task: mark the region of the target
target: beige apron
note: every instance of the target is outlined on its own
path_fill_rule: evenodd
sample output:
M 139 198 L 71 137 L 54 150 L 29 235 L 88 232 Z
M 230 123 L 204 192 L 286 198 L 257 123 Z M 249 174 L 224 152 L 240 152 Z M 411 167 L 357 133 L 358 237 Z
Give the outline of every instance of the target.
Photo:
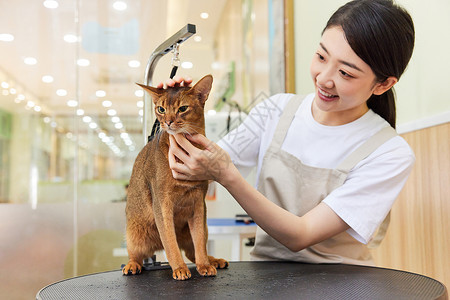
M 272 141 L 264 157 L 258 183 L 258 190 L 270 200 L 281 207 L 297 215 L 302 216 L 316 206 L 329 194 L 344 183 L 351 169 L 359 162 L 365 158 L 386 141 L 397 135 L 394 129 L 390 126 L 382 129 L 359 147 L 352 153 L 335 169 L 318 168 L 305 165 L 296 157 L 282 150 L 281 147 L 291 123 L 303 99 L 301 96 L 293 96 L 285 108 L 278 124 Z M 258 227 L 256 235 L 255 246 L 251 253 L 252 260 L 285 260 L 315 263 L 338 263 L 372 265 L 374 264 L 367 246 L 359 242 L 346 232 L 341 233 L 331 238 L 298 252 L 292 252 Z M 390 218 L 386 218 L 372 242 L 372 245 L 377 244 L 383 239 Z

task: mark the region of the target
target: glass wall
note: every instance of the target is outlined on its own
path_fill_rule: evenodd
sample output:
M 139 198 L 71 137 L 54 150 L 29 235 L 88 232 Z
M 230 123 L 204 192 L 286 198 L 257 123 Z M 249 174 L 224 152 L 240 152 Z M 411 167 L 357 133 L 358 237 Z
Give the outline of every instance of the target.
M 214 75 L 214 85 L 206 110 L 223 110 L 228 113 L 232 107 L 220 105 L 225 91 L 229 100 L 246 106 L 261 94 L 268 95 L 268 3 L 264 1 L 153 1 L 142 0 L 114 1 L 110 0 L 38 1 L 0 1 L 0 175 L 0 299 L 31 299 L 43 286 L 65 278 L 96 272 L 118 269 L 128 259 L 124 246 L 126 189 L 135 157 L 144 145 L 143 126 L 143 91 L 135 83 L 143 83 L 147 62 L 153 50 L 166 39 L 188 23 L 196 24 L 197 34 L 180 46 L 181 66 L 177 74 L 191 77 L 195 81 L 210 73 Z M 225 194 L 207 204 L 213 217 L 232 217 L 241 209 Z M 170 74 L 172 57 L 170 53 L 158 62 L 153 82 L 165 81 Z

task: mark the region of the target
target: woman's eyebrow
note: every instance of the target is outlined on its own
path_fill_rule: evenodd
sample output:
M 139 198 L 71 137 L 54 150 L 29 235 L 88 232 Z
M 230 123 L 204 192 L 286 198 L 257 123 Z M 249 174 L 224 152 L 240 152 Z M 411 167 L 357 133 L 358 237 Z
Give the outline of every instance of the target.
M 338 60 L 338 62 L 346 65 L 363 73 L 365 72 L 363 71 L 354 64 L 346 61 L 340 60 Z M 321 42 L 320 45 L 321 47 L 329 56 L 330 54 L 326 48 Z

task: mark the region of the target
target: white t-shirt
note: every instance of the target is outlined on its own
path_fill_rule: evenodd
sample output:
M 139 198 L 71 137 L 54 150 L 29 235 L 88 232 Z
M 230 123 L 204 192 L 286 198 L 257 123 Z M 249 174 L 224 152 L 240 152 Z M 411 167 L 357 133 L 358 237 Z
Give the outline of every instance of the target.
M 347 232 L 359 241 L 366 244 L 389 212 L 394 202 L 405 183 L 415 160 L 413 151 L 402 137 L 398 136 L 386 142 L 366 158 L 357 164 L 350 172 L 344 184 L 330 193 L 323 201 L 351 227 Z M 297 111 L 282 145 L 282 149 L 298 158 L 302 163 L 313 167 L 334 169 L 351 153 L 369 138 L 383 128 L 389 125 L 382 117 L 370 110 L 360 118 L 348 124 L 337 126 L 325 126 L 314 120 L 311 110 L 314 94 L 310 94 L 305 98 Z M 232 131 L 217 144 L 228 152 L 233 162 L 244 176 L 256 165 L 258 178 L 265 153 L 271 142 L 280 117 L 285 106 L 293 95 L 289 94 L 276 94 L 255 106 L 241 125 Z

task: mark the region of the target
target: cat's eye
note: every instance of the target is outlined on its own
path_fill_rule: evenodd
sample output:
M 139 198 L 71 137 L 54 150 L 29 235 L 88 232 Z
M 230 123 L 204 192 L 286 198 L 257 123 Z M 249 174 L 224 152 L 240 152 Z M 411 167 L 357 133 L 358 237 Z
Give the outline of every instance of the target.
M 157 112 L 161 114 L 164 114 L 165 113 L 165 109 L 163 107 L 159 106 L 157 108 Z
M 188 108 L 188 106 L 181 106 L 178 111 L 182 113 L 185 112 Z

